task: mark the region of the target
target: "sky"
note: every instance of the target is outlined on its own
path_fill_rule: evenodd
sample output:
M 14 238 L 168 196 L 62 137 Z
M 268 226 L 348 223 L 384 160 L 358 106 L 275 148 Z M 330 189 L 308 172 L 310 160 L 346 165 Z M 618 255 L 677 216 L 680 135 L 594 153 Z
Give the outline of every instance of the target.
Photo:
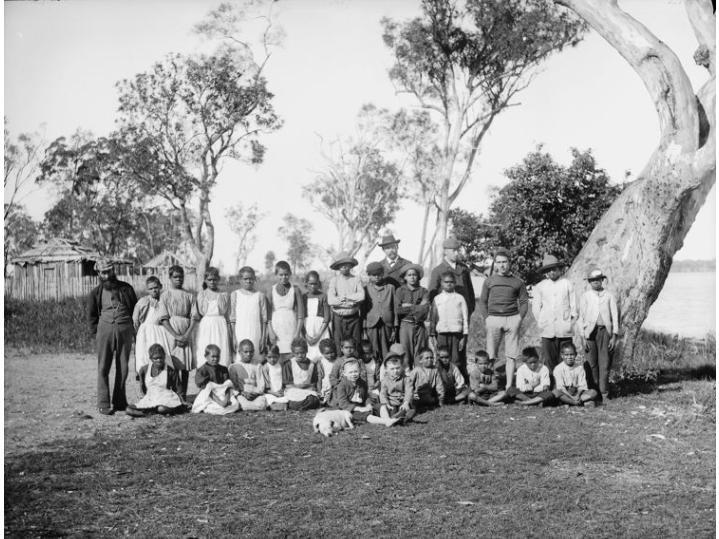
M 405 96 L 397 95 L 386 73 L 393 61 L 381 38 L 381 17 L 405 20 L 419 14 L 418 0 L 282 0 L 275 5 L 276 21 L 286 34 L 282 46 L 273 52 L 265 72 L 276 110 L 285 122 L 282 129 L 264 138 L 267 149 L 264 163 L 256 168 L 227 161 L 212 196 L 211 209 L 217 232 L 214 264 L 234 272 L 234 237 L 224 217 L 225 209 L 237 203 L 257 203 L 266 216 L 258 228 L 259 242 L 246 262 L 263 269 L 265 252 L 272 250 L 282 259 L 287 243 L 276 232 L 288 212 L 311 220 L 314 226 L 313 241 L 328 248 L 336 239 L 335 228 L 300 196 L 303 188 L 323 166 L 320 141 L 353 134 L 358 111 L 365 102 L 392 109 L 413 104 Z M 116 82 L 147 70 L 171 52 L 189 53 L 202 45 L 190 30 L 217 2 L 190 0 L 68 0 L 61 2 L 4 2 L 4 111 L 12 135 L 43 129 L 48 142 L 82 128 L 102 137 L 113 130 L 117 116 Z M 487 212 L 491 190 L 507 183 L 502 171 L 517 164 L 539 144 L 562 164 L 571 161 L 570 148 L 592 149 L 598 163 L 616 182 L 639 174 L 657 144 L 659 133 L 657 115 L 642 83 L 623 58 L 600 37 L 591 31 L 581 44 L 549 59 L 530 86 L 514 100 L 521 104 L 500 114 L 482 145 L 472 178 L 456 205 L 475 213 Z M 642 22 L 678 54 L 696 90 L 706 79 L 706 72 L 691 60 L 697 45 L 680 1 L 671 0 L 621 1 L 619 5 Z M 713 188 L 675 260 L 716 258 L 716 196 Z M 400 255 L 416 260 L 422 210 L 407 200 L 388 230 L 401 240 Z M 54 192 L 35 191 L 24 200 L 32 216 L 39 221 L 55 200 Z M 370 259 L 382 256 L 378 249 Z

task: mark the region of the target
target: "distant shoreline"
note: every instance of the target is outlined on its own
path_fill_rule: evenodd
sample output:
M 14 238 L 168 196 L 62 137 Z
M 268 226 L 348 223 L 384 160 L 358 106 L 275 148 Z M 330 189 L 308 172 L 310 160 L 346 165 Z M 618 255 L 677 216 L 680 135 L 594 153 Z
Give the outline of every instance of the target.
M 716 272 L 716 259 L 711 260 L 686 260 L 674 261 L 671 266 L 670 273 L 703 272 Z

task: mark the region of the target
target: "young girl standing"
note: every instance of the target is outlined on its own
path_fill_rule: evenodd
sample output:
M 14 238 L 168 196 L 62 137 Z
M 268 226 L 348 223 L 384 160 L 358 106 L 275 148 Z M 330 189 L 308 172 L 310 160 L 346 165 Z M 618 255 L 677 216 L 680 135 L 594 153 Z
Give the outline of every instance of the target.
M 228 294 L 219 291 L 220 274 L 218 268 L 210 267 L 206 270 L 203 290 L 198 293 L 193 309 L 192 318 L 195 322 L 199 322 L 199 327 L 196 338 L 196 347 L 197 369 L 205 363 L 205 352 L 207 345 L 214 344 L 220 349 L 220 363 L 226 367 L 231 363 L 231 349 L 228 328 L 229 321 L 230 301 Z
M 291 345 L 293 340 L 301 336 L 305 314 L 301 291 L 290 283 L 291 271 L 289 264 L 285 261 L 280 261 L 275 266 L 275 274 L 278 280 L 277 284 L 272 287 L 269 299 L 271 314 L 269 328 L 270 341 L 278 346 L 283 360 L 289 359 L 292 352 Z
M 135 355 L 135 366 L 138 376 L 142 367 L 150 364 L 148 349 L 153 344 L 160 344 L 165 350 L 172 350 L 174 340 L 161 323 L 160 297 L 162 290 L 162 284 L 156 276 L 150 276 L 146 281 L 146 285 L 149 295 L 142 298 L 137 302 L 133 314 L 133 322 L 136 332 Z
M 254 269 L 247 266 L 240 269 L 239 274 L 241 288 L 232 292 L 230 299 L 230 325 L 233 344 L 237 359 L 239 359 L 239 342 L 245 339 L 252 341 L 255 350 L 262 354 L 266 348 L 267 327 L 268 319 L 267 299 L 264 294 L 255 290 L 256 277 Z
M 307 291 L 302 295 L 303 303 L 306 315 L 304 323 L 305 336 L 308 344 L 308 356 L 311 360 L 316 362 L 322 355 L 319 345 L 321 340 L 329 338 L 329 332 L 328 328 L 331 320 L 331 312 L 326 295 L 322 290 L 319 274 L 314 270 L 307 273 L 305 280 L 305 284 Z
M 170 350 L 169 354 L 179 359 L 183 366 L 180 372 L 181 380 L 182 394 L 186 394 L 189 378 L 189 371 L 196 367 L 195 362 L 193 340 L 193 331 L 196 323 L 191 317 L 195 296 L 190 292 L 183 289 L 184 279 L 184 271 L 181 266 L 175 265 L 169 268 L 170 288 L 164 291 L 160 296 L 161 308 L 161 322 L 174 339 L 174 347 Z

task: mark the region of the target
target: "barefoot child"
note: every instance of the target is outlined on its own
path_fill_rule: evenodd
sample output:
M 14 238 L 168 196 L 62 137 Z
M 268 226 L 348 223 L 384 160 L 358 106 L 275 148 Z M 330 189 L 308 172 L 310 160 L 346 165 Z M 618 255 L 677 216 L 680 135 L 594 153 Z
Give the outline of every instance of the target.
M 331 339 L 327 338 L 319 342 L 319 349 L 321 353 L 320 357 L 316 362 L 318 370 L 318 375 L 321 384 L 320 397 L 321 404 L 328 406 L 332 389 L 331 376 L 337 360 L 337 352 L 335 342 Z
M 395 339 L 398 324 L 398 320 L 395 311 L 395 288 L 384 281 L 384 270 L 380 262 L 373 262 L 368 265 L 366 270 L 370 281 L 365 287 L 365 296 L 363 306 L 364 327 L 368 337 L 374 349 L 383 357 L 387 355 L 390 345 Z
M 192 406 L 192 413 L 205 413 L 215 415 L 224 415 L 235 412 L 240 409 L 240 404 L 233 394 L 233 386 L 229 374 L 228 368 L 220 363 L 221 359 L 221 349 L 216 345 L 210 344 L 205 347 L 204 363 L 196 370 L 195 383 L 200 390 Z
M 196 355 L 198 369 L 205 362 L 207 346 L 211 344 L 217 346 L 220 351 L 220 363 L 226 367 L 230 366 L 232 354 L 229 331 L 229 322 L 230 300 L 229 295 L 219 291 L 220 274 L 218 268 L 210 267 L 206 270 L 202 291 L 198 293 L 193 309 L 192 317 L 199 325 L 196 338 Z
M 285 396 L 289 400 L 288 409 L 296 411 L 300 411 L 319 408 L 320 404 L 319 393 L 322 387 L 316 363 L 310 361 L 307 357 L 307 342 L 303 339 L 299 338 L 292 341 L 291 348 L 293 357 L 282 365 L 283 383 L 285 387 Z
M 289 400 L 284 395 L 284 387 L 282 371 L 282 366 L 280 362 L 280 352 L 278 346 L 274 345 L 268 350 L 266 357 L 266 362 L 262 366 L 262 372 L 264 379 L 264 396 L 270 409 L 277 411 L 287 410 Z
M 469 318 L 467 304 L 463 296 L 455 291 L 455 274 L 451 271 L 447 271 L 441 274 L 441 280 L 442 292 L 436 295 L 431 305 L 430 316 L 430 339 L 434 348 L 445 346 L 450 350 L 452 361 L 464 375 L 466 371 L 466 364 L 463 364 L 463 351 L 466 344 L 469 330 Z
M 554 395 L 550 390 L 551 382 L 548 368 L 540 363 L 537 351 L 534 347 L 526 347 L 522 352 L 522 358 L 524 362 L 517 370 L 516 375 L 516 386 L 509 387 L 506 391 L 508 396 L 513 397 L 521 405 L 543 405 L 554 400 Z
M 261 365 L 253 362 L 254 352 L 254 346 L 251 340 L 245 339 L 239 343 L 239 361 L 231 365 L 229 369 L 229 375 L 236 393 L 235 394 L 243 411 L 258 411 L 267 409 L 267 401 L 263 395 L 264 391 L 264 377 L 261 369 Z
M 146 281 L 146 285 L 149 295 L 141 298 L 135 306 L 132 317 L 136 333 L 135 350 L 135 368 L 139 378 L 139 372 L 143 366 L 150 364 L 148 351 L 150 346 L 156 343 L 162 345 L 163 349 L 172 350 L 173 344 L 172 336 L 162 325 L 161 320 L 160 297 L 162 290 L 162 284 L 156 276 L 149 276 Z
M 322 290 L 319 274 L 314 270 L 307 273 L 305 280 L 305 286 L 307 290 L 302 297 L 306 316 L 304 323 L 304 331 L 308 346 L 308 356 L 312 361 L 317 362 L 321 354 L 319 347 L 319 342 L 330 337 L 329 330 L 329 325 L 331 321 L 331 312 L 326 295 Z
M 145 417 L 150 414 L 156 413 L 164 415 L 182 413 L 186 411 L 184 404 L 185 395 L 182 391 L 178 369 L 183 365 L 174 357 L 166 364 L 166 352 L 160 344 L 153 344 L 149 349 L 150 365 L 143 366 L 140 372 L 141 391 L 144 397 L 133 405 L 129 403 L 126 409 L 126 414 L 135 417 Z
M 444 388 L 437 370 L 434 364 L 434 354 L 429 348 L 425 348 L 419 351 L 418 360 L 418 365 L 408 374 L 412 381 L 414 390 L 413 403 L 414 408 L 424 408 L 437 406 L 442 407 L 445 395 Z
M 486 351 L 482 350 L 477 352 L 472 362 L 468 363 L 468 368 L 470 380 L 470 392 L 468 396 L 468 401 L 481 405 L 490 406 L 500 406 L 504 404 L 502 401 L 506 399 L 507 395 L 504 390 L 500 390 L 496 374 L 493 369 L 489 355 Z
M 454 404 L 462 402 L 466 402 L 467 397 L 470 392 L 470 388 L 466 384 L 464 377 L 455 364 L 451 363 L 451 357 L 449 348 L 445 346 L 440 346 L 437 351 L 437 357 L 438 359 L 436 368 L 444 388 L 444 404 Z
M 245 339 L 251 340 L 254 350 L 264 354 L 267 333 L 268 315 L 267 299 L 264 294 L 255 290 L 255 283 L 256 279 L 255 272 L 251 267 L 247 266 L 240 269 L 239 274 L 241 288 L 232 292 L 230 299 L 230 325 L 231 337 L 237 360 L 239 360 L 239 342 Z
M 330 266 L 331 270 L 336 270 L 340 274 L 330 280 L 327 290 L 327 299 L 332 311 L 332 319 L 333 337 L 339 349 L 344 338 L 354 338 L 356 342 L 360 342 L 362 335 L 362 325 L 360 310 L 365 294 L 360 278 L 351 274 L 351 269 L 357 265 L 359 261 L 342 252 Z
M 559 364 L 554 370 L 555 387 L 554 394 L 562 403 L 572 406 L 577 406 L 594 407 L 597 395 L 597 391 L 588 388 L 585 371 L 583 365 L 576 363 L 576 349 L 573 343 L 567 342 L 562 345 L 560 352 L 563 363 Z
M 385 363 L 386 373 L 382 379 L 380 385 L 380 417 L 385 418 L 399 418 L 409 422 L 416 413 L 412 408 L 413 388 L 411 379 L 403 373 L 402 363 L 400 357 L 392 355 L 386 359 Z
M 400 421 L 400 418 L 380 417 L 373 415 L 373 406 L 368 402 L 368 394 L 366 382 L 360 378 L 360 368 L 357 360 L 349 360 L 344 363 L 341 375 L 342 377 L 332 394 L 331 408 L 349 411 L 352 415 L 353 422 L 362 422 L 366 421 L 373 424 L 380 424 L 390 427 Z
M 279 261 L 275 266 L 275 274 L 278 281 L 272 288 L 268 297 L 269 317 L 268 331 L 270 343 L 278 345 L 283 362 L 290 357 L 292 341 L 300 337 L 302 333 L 305 313 L 301 290 L 290 283 L 291 273 L 290 265 L 285 261 Z

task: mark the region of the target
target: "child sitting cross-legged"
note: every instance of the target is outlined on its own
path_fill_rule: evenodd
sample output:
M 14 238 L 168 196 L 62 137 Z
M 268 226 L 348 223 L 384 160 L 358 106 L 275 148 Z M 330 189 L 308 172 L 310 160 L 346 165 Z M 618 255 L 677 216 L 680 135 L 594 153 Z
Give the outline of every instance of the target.
M 575 362 L 577 354 L 574 344 L 570 342 L 566 342 L 561 346 L 560 353 L 562 363 L 556 366 L 554 370 L 555 387 L 554 394 L 562 403 L 572 406 L 578 406 L 593 407 L 598 394 L 596 390 L 588 388 L 584 366 Z
M 522 359 L 524 362 L 519 368 L 516 373 L 516 386 L 507 387 L 507 395 L 514 398 L 518 404 L 525 405 L 544 405 L 554 399 L 554 394 L 549 390 L 551 382 L 548 368 L 539 362 L 539 357 L 537 351 L 534 347 L 526 347 L 522 352 Z
M 271 410 L 277 411 L 288 410 L 289 399 L 284 396 L 284 386 L 282 365 L 279 360 L 281 356 L 279 347 L 276 345 L 272 345 L 265 356 L 266 362 L 261 368 L 264 380 L 264 387 L 265 391 L 264 396 L 268 405 Z
M 229 369 L 229 375 L 235 390 L 235 394 L 243 411 L 260 411 L 267 409 L 267 402 L 264 396 L 264 379 L 261 369 L 261 365 L 253 362 L 254 352 L 255 351 L 253 342 L 249 339 L 243 339 L 239 344 L 239 361 L 231 365 Z
M 319 393 L 322 387 L 318 366 L 307 357 L 308 348 L 307 341 L 302 338 L 295 338 L 291 343 L 292 358 L 282 365 L 283 381 L 285 388 L 285 396 L 288 400 L 288 409 L 298 411 L 320 408 L 320 402 Z
M 445 346 L 439 346 L 437 350 L 437 355 L 438 359 L 436 369 L 439 375 L 444 388 L 444 404 L 449 404 L 462 403 L 466 402 L 470 389 L 466 384 L 465 379 L 457 366 L 451 362 L 451 353 L 449 347 Z
M 145 417 L 150 414 L 156 413 L 166 415 L 186 412 L 184 404 L 185 395 L 182 389 L 181 378 L 179 371 L 185 366 L 178 360 L 170 355 L 170 361 L 166 363 L 166 354 L 164 348 L 158 344 L 154 344 L 149 347 L 148 355 L 151 363 L 142 367 L 139 374 L 143 398 L 133 405 L 127 405 L 126 414 L 135 417 Z
M 224 415 L 236 412 L 240 407 L 240 403 L 233 394 L 233 387 L 228 368 L 220 363 L 221 355 L 221 350 L 218 345 L 210 344 L 205 347 L 204 356 L 204 363 L 196 370 L 195 383 L 200 390 L 192 406 L 192 413 L 205 413 L 215 415 Z
M 507 393 L 503 390 L 500 391 L 496 373 L 492 368 L 492 363 L 487 352 L 482 349 L 476 353 L 474 358 L 468 364 L 468 371 L 470 382 L 470 392 L 468 396 L 468 401 L 481 405 L 490 406 L 500 406 L 504 405 L 503 400 L 507 398 Z
M 434 355 L 431 349 L 427 348 L 419 349 L 417 359 L 417 363 L 414 368 L 409 374 L 413 384 L 414 392 L 414 400 L 413 404 L 415 408 L 424 408 L 443 405 L 445 396 L 444 387 L 441 381 L 440 376 L 434 364 Z
M 386 372 L 380 383 L 380 393 L 379 397 L 380 405 L 380 416 L 384 418 L 399 418 L 405 421 L 410 421 L 415 414 L 415 410 L 412 407 L 413 389 L 412 382 L 410 378 L 404 374 L 403 369 L 402 360 L 399 356 L 393 355 L 389 355 L 384 364 Z
M 373 415 L 373 407 L 368 401 L 368 385 L 360 376 L 360 367 L 357 359 L 347 359 L 342 368 L 340 381 L 332 392 L 331 408 L 349 411 L 354 422 L 366 422 L 374 424 L 380 424 L 390 427 L 401 421 L 401 418 L 391 418 L 388 414 L 384 417 Z

